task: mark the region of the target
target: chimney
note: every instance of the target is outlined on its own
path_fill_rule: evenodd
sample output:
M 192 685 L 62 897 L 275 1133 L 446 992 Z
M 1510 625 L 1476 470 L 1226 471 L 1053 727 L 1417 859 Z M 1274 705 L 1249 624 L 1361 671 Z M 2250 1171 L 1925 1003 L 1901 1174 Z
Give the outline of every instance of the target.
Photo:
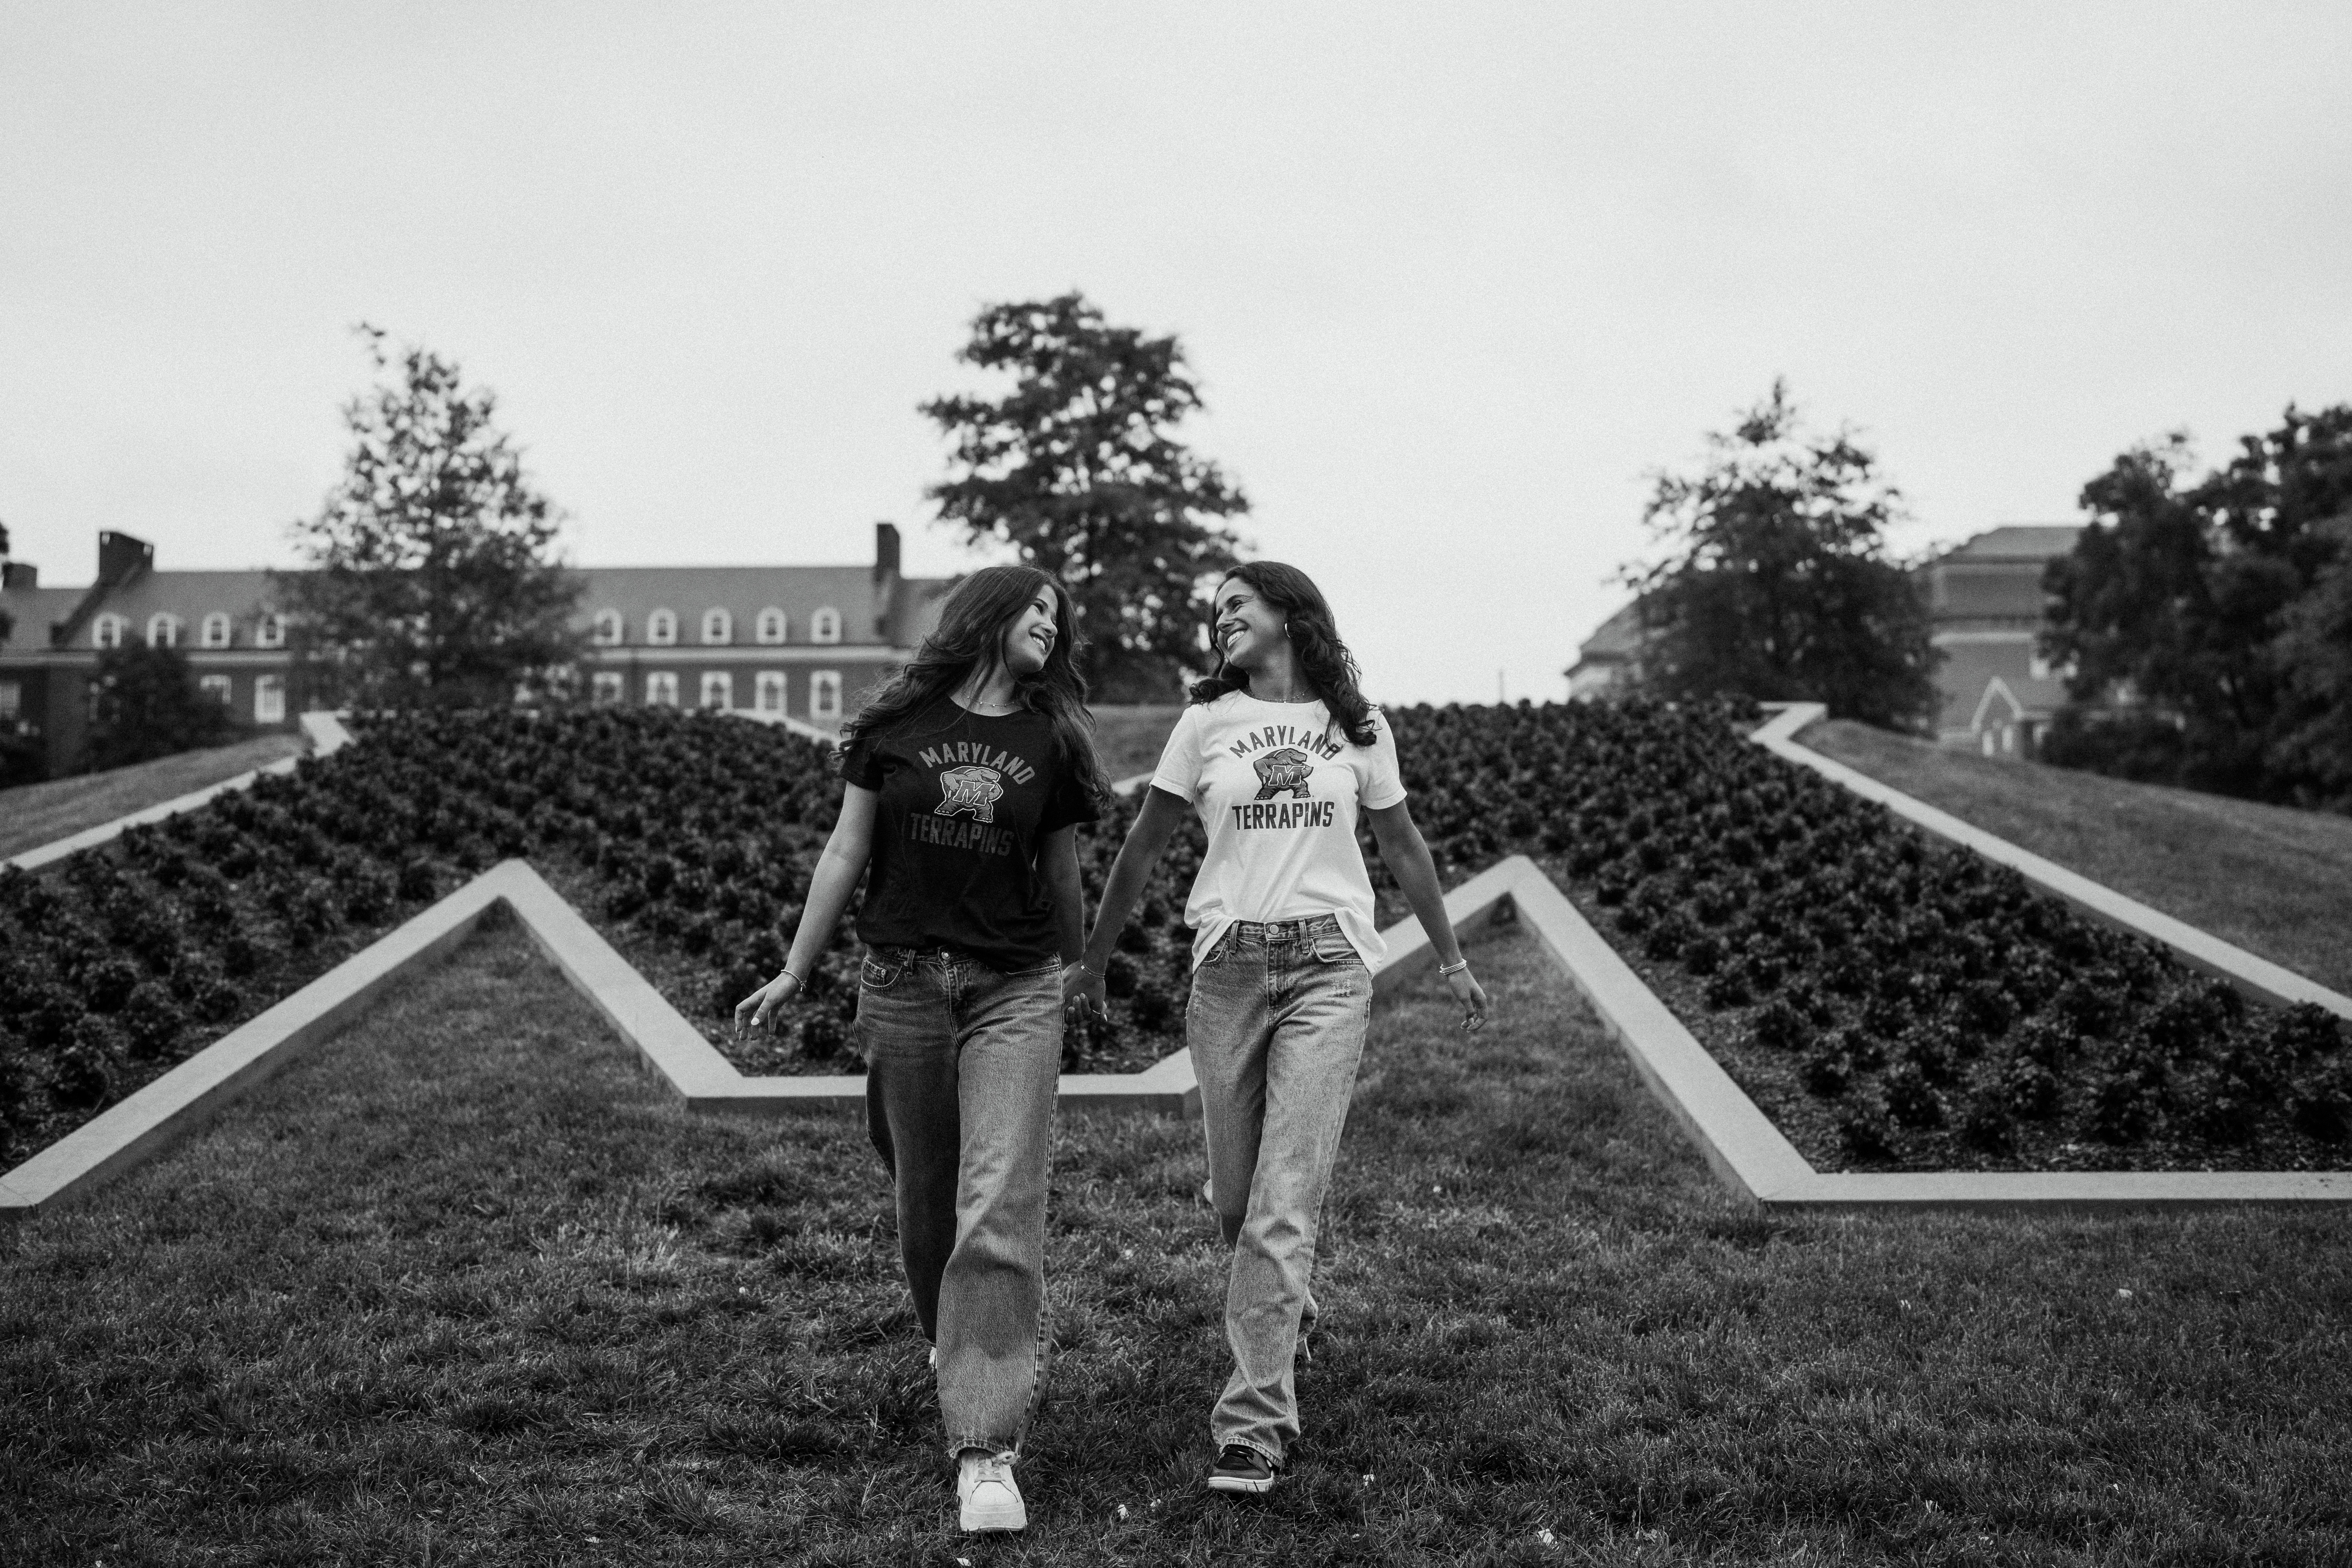
M 875 576 L 877 584 L 887 576 L 895 578 L 900 572 L 900 536 L 894 523 L 879 521 L 876 525 L 876 555 Z
M 98 584 L 101 586 L 120 586 L 143 570 L 152 566 L 153 546 L 125 533 L 101 531 L 99 536 L 100 552 Z
M 30 590 L 37 587 L 37 568 L 31 563 L 11 561 L 0 561 L 0 588 Z

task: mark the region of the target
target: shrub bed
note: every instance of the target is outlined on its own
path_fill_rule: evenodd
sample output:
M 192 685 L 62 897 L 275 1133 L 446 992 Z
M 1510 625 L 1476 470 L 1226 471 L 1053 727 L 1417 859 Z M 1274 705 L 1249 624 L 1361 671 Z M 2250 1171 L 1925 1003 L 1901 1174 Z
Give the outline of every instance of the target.
M 1818 1169 L 2343 1169 L 2352 1104 L 2352 1059 L 2339 1022 L 2321 1009 L 2250 1007 L 2229 985 L 2186 970 L 2161 945 L 2087 921 L 2018 877 L 1744 741 L 1752 712 L 1633 703 L 1402 710 L 1393 716 L 1415 808 L 1450 878 L 1517 849 L 1539 857 L 1583 910 Z
M 2352 1108 L 2352 1059 L 2336 1020 L 2315 1008 L 2247 1008 L 2231 989 L 2181 969 L 2160 946 L 2086 922 L 2023 881 L 1743 741 L 1752 713 L 1632 704 L 1397 710 L 1392 715 L 1418 818 L 1450 883 L 1513 851 L 1535 854 L 1819 1169 L 2341 1168 Z M 502 857 L 525 856 L 740 1068 L 757 1073 L 855 1071 L 856 945 L 845 920 L 781 1043 L 731 1041 L 733 1003 L 782 963 L 840 793 L 824 748 L 776 728 L 658 709 L 544 714 L 418 715 L 366 721 L 363 743 L 33 875 L 0 874 L 0 1163 L 12 1163 L 112 1103 Z M 1172 845 L 1110 965 L 1110 1019 L 1072 1036 L 1066 1071 L 1135 1070 L 1180 1046 L 1190 939 L 1180 916 L 1202 842 L 1191 826 Z M 1121 800 L 1079 844 L 1089 899 L 1098 890 L 1136 806 Z M 1391 881 L 1372 857 L 1385 921 L 1402 912 Z
M 844 920 L 780 1043 L 732 1041 L 733 1004 L 782 963 L 840 790 L 823 747 L 779 729 L 698 714 L 635 710 L 539 715 L 414 715 L 365 721 L 362 743 L 35 873 L 0 873 L 0 1169 L 56 1140 L 501 858 L 525 856 L 718 1047 L 748 1073 L 861 1071 L 852 1037 L 856 968 L 851 920 Z M 1139 1069 L 1181 1042 L 1183 962 L 1182 895 L 1197 860 L 1197 835 L 1179 838 L 1111 968 L 1111 1017 L 1070 1039 L 1066 1071 Z M 1080 845 L 1089 892 L 1098 888 L 1135 807 L 1125 801 Z

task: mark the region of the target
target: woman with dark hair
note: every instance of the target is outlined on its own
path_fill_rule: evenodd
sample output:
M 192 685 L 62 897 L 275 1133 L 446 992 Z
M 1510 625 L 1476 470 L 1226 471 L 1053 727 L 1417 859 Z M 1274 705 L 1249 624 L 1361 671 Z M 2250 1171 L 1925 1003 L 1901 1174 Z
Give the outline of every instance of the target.
M 1034 1400 L 1040 1368 L 1047 1160 L 1066 1009 L 1060 975 L 1081 950 L 1083 913 L 1075 826 L 1096 819 L 1108 788 L 1091 741 L 1066 597 L 1043 571 L 1012 565 L 985 568 L 957 584 L 919 654 L 844 728 L 842 810 L 814 876 L 783 972 L 737 1005 L 737 1030 L 765 1028 L 802 989 L 862 874 L 872 868 L 856 928 L 866 947 L 857 1007 L 872 1140 L 894 1177 L 902 1264 L 932 1356 L 950 1453 L 957 1459 L 961 1527 L 968 1531 L 1024 1529 L 1026 1510 L 1012 1471 Z
M 1219 668 L 1194 687 L 1108 882 L 1081 968 L 1067 976 L 1067 990 L 1099 1010 L 1106 963 L 1170 837 L 1188 808 L 1203 821 L 1208 846 L 1184 914 L 1195 933 L 1186 1035 L 1201 1093 L 1213 1205 L 1232 1256 L 1223 1321 L 1234 1367 L 1213 1412 L 1211 1489 L 1248 1494 L 1268 1491 L 1299 1428 L 1293 1362 L 1316 1313 L 1310 1283 L 1320 1215 L 1370 1016 L 1370 966 L 1385 950 L 1374 924 L 1374 898 L 1355 832 L 1360 813 L 1369 818 L 1383 859 L 1433 943 L 1468 1029 L 1483 1025 L 1487 1003 L 1447 922 L 1433 863 L 1407 808 L 1391 731 L 1358 689 L 1358 673 L 1319 590 L 1297 568 L 1264 561 L 1235 567 L 1215 590 L 1213 628 Z

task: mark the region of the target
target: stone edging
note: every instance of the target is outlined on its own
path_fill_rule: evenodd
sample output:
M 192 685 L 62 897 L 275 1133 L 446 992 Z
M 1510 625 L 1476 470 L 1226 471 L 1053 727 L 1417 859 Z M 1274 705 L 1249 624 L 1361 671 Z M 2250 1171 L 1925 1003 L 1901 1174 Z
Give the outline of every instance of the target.
M 202 806 L 222 794 L 249 788 L 261 775 L 290 773 L 302 759 L 299 755 L 287 758 L 37 847 L 11 858 L 5 864 L 28 871 L 113 839 L 129 827 L 159 822 L 170 816 Z M 315 710 L 299 715 L 299 721 L 310 744 L 310 756 L 327 756 L 354 741 L 336 714 Z
M 1652 1091 L 1684 1127 L 1727 1186 L 1767 1207 L 1798 1209 L 1927 1209 L 2147 1208 L 2257 1203 L 2294 1204 L 2352 1201 L 2352 1173 L 1820 1173 L 1813 1168 L 1537 866 L 1515 856 L 1495 868 L 1512 875 L 1507 890 L 1520 915 L 1589 1000 Z
M 775 1114 L 798 1105 L 863 1105 L 866 1080 L 858 1075 L 749 1078 L 741 1074 L 525 862 L 511 859 L 489 869 L 361 952 L 0 1177 L 0 1218 L 45 1212 L 79 1198 L 195 1130 L 268 1077 L 328 1040 L 362 1007 L 412 967 L 446 955 L 498 904 L 509 908 L 544 954 L 692 1111 Z M 1198 1092 L 1188 1053 L 1179 1050 L 1137 1074 L 1064 1075 L 1061 1100 L 1072 1108 L 1198 1114 Z M 1435 952 L 1414 921 L 1391 931 L 1390 952 L 1374 972 L 1375 993 L 1394 989 L 1434 966 Z M 1507 879 L 1490 872 L 1448 895 L 1448 912 L 1461 930 L 1490 918 L 1507 899 Z
M 1750 740 L 1928 830 L 2016 870 L 2045 890 L 2097 921 L 2165 944 L 2191 967 L 2231 983 L 2255 1000 L 2273 1005 L 2314 1003 L 2352 1021 L 2352 999 L 2072 871 L 1797 743 L 1797 733 L 1827 715 L 1820 703 L 1790 703 L 1749 736 Z

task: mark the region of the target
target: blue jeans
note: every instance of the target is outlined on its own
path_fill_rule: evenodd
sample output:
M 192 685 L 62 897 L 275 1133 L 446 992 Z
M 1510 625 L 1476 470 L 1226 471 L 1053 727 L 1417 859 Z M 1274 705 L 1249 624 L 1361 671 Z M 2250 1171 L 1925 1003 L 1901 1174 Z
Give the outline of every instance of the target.
M 938 1351 L 938 1390 L 950 1456 L 969 1448 L 1016 1455 L 1034 1403 L 1042 1359 L 1044 1248 L 1049 1148 L 1063 1030 L 1058 963 L 1006 975 L 952 952 L 877 948 L 865 959 L 857 1013 L 858 1037 L 866 1060 L 869 1134 L 894 1179 L 902 1261 L 921 1327 Z
M 1249 1447 L 1277 1465 L 1299 1429 L 1293 1366 L 1302 1327 L 1316 1315 L 1310 1287 L 1320 1216 L 1370 1019 L 1370 975 L 1332 916 L 1277 922 L 1236 922 L 1193 973 L 1186 1035 L 1200 1089 L 1214 1205 L 1231 1257 L 1224 1328 L 1235 1365 L 1211 1418 L 1214 1443 Z

